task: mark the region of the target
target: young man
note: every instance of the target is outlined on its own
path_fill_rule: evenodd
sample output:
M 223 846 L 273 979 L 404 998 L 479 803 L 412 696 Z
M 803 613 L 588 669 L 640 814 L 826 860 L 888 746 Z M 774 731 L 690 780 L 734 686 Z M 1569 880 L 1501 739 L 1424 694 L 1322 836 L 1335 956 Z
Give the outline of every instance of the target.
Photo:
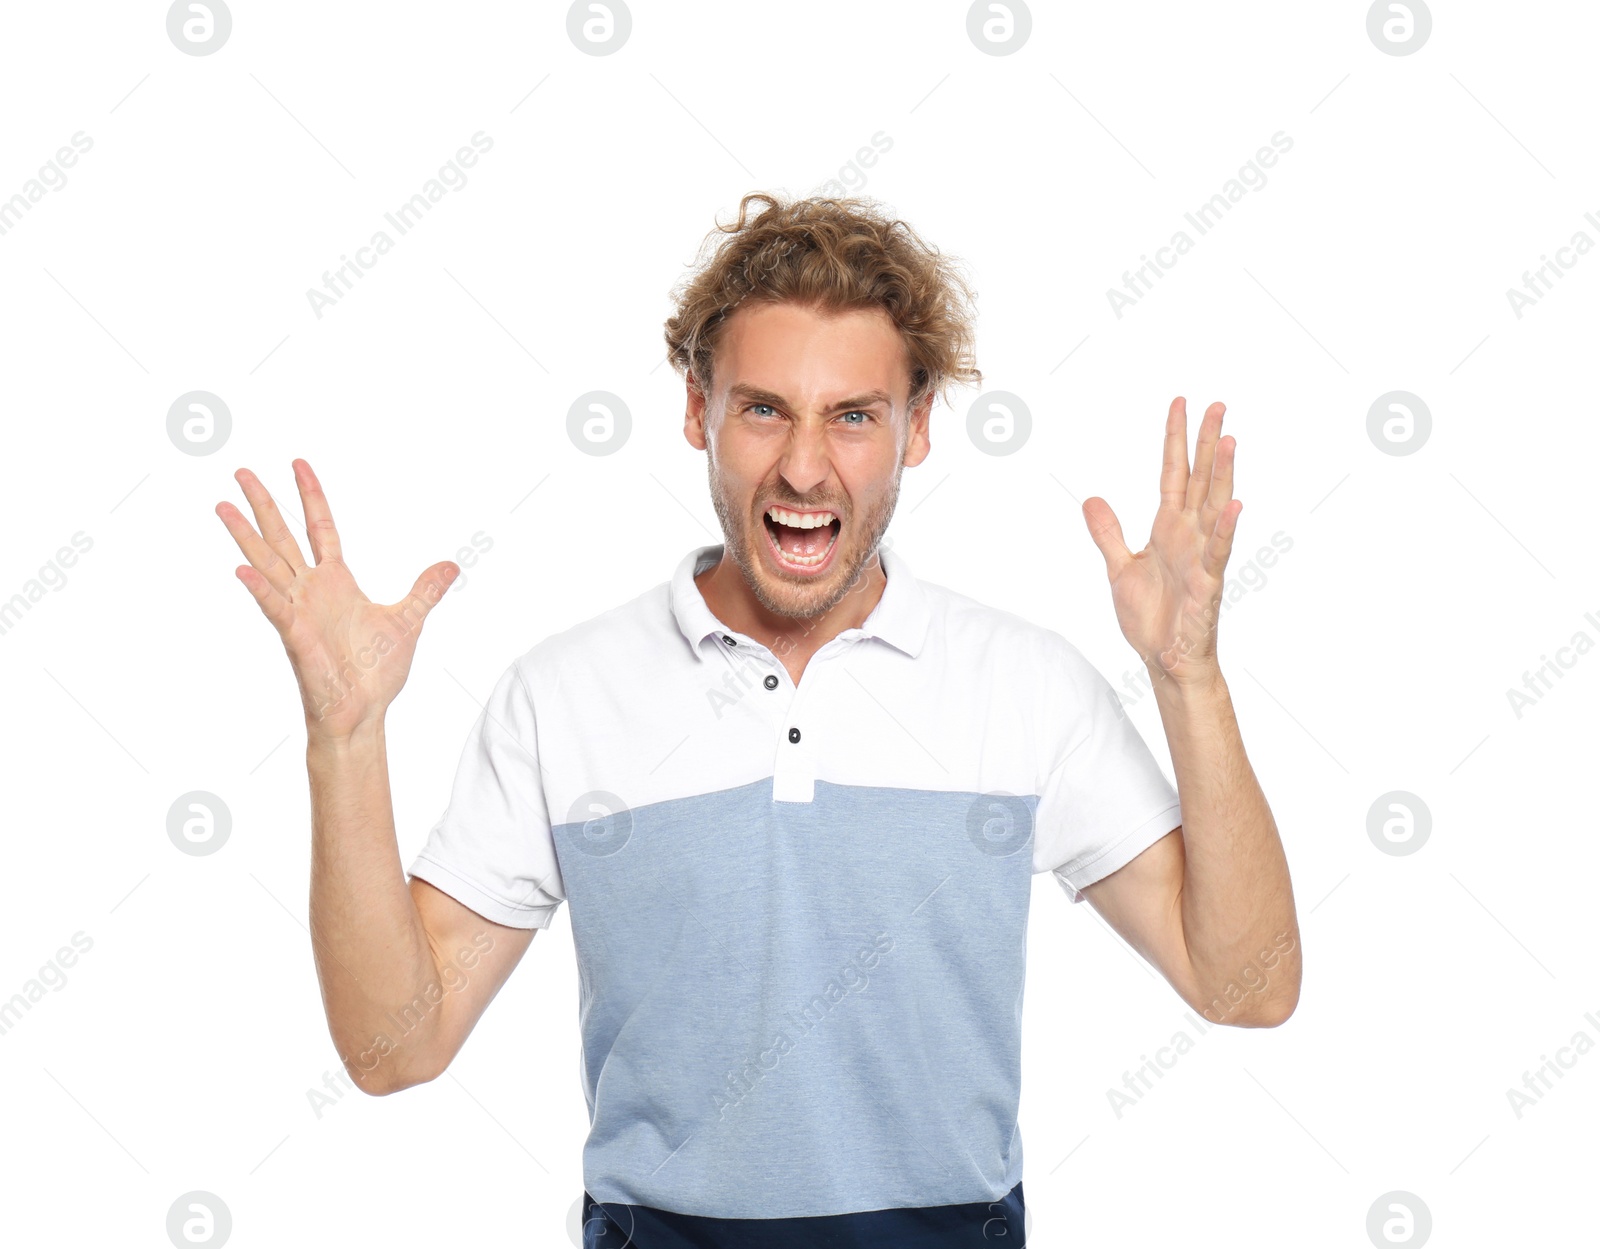
M 1118 623 L 1149 669 L 1178 781 L 1174 792 L 1102 676 L 1059 634 L 919 578 L 884 539 L 904 469 L 927 457 L 932 399 L 950 381 L 973 381 L 970 297 L 948 260 L 862 201 L 781 200 L 748 195 L 718 250 L 681 289 L 665 338 L 687 385 L 686 439 L 705 456 L 724 543 L 686 552 L 668 582 L 536 644 L 503 672 L 463 751 L 449 805 L 405 876 L 397 853 L 384 750 L 384 712 L 404 683 L 422 621 L 459 570 L 447 560 L 426 570 L 400 605 L 366 601 L 343 563 L 326 499 L 307 462 L 294 461 L 315 563 L 307 564 L 261 482 L 238 471 L 261 535 L 228 503 L 216 509 L 250 562 L 237 573 L 285 641 L 306 703 L 313 814 L 312 931 L 331 1033 L 354 1080 L 379 1095 L 441 1074 L 540 928 L 567 901 L 580 973 L 583 1081 L 593 1124 L 584 1151 L 586 1246 L 964 1246 L 1023 1233 L 1022 1148 L 1016 1121 L 1026 920 L 1032 875 L 1052 870 L 1075 902 L 1086 898 L 1192 1007 L 1220 1023 L 1273 1027 L 1293 1012 L 1300 983 L 1298 932 L 1283 847 L 1240 740 L 1214 646 L 1224 571 L 1240 507 L 1232 498 L 1233 440 L 1221 438 L 1222 404 L 1206 411 L 1190 471 L 1183 399 L 1168 411 L 1160 503 L 1149 546 L 1133 554 L 1105 501 L 1089 499 L 1083 514 L 1106 561 Z

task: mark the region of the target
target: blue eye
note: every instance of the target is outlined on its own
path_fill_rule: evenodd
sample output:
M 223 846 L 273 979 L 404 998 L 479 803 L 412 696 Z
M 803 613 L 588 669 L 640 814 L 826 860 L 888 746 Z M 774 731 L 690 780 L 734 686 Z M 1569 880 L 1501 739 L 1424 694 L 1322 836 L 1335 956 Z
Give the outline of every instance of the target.
M 859 410 L 843 413 L 841 419 L 851 417 L 861 417 L 860 421 L 845 421 L 858 428 L 875 419 L 872 414 Z M 776 409 L 769 405 L 758 401 L 747 405 L 746 410 L 755 412 L 758 416 L 768 413 L 776 413 Z M 756 411 L 759 409 L 766 409 L 766 413 Z

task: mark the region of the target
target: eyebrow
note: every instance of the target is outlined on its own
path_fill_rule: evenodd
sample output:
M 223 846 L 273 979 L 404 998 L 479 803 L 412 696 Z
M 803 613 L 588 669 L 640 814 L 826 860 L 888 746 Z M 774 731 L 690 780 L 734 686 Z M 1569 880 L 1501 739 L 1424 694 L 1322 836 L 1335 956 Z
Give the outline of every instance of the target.
M 733 384 L 729 391 L 729 402 L 739 401 L 758 402 L 786 409 L 791 408 L 789 402 L 777 393 L 742 382 Z M 823 410 L 827 412 L 862 408 L 878 404 L 892 407 L 892 398 L 882 390 L 875 389 L 856 396 L 836 401 Z

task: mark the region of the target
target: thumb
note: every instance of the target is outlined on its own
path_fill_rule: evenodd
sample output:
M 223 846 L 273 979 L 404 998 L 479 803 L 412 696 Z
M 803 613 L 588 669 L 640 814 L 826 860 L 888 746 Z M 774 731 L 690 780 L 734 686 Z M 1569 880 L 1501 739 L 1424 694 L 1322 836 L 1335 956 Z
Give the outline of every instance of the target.
M 417 578 L 410 592 L 402 603 L 397 605 L 417 627 L 437 604 L 460 573 L 460 567 L 452 561 L 441 561 L 424 570 Z
M 1106 560 L 1108 579 L 1115 581 L 1123 566 L 1133 558 L 1132 553 L 1126 546 L 1120 526 L 1109 504 L 1102 498 L 1095 496 L 1085 501 L 1081 507 L 1092 539 Z

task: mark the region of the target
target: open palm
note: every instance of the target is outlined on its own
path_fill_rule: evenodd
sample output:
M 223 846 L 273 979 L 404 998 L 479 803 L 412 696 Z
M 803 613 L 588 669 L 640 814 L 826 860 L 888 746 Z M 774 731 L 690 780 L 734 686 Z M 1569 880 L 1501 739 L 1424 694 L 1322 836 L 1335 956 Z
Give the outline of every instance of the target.
M 390 605 L 374 604 L 358 587 L 342 556 L 338 535 L 321 485 L 305 459 L 293 462 L 315 564 L 307 563 L 269 492 L 248 468 L 234 474 L 252 507 L 260 534 L 230 502 L 219 503 L 215 510 L 249 562 L 235 571 L 280 635 L 299 683 L 310 735 L 339 738 L 380 720 L 407 678 L 423 621 L 461 571 L 455 563 L 445 560 L 425 569 L 403 601 Z
M 1181 395 L 1171 403 L 1166 425 L 1159 505 L 1147 546 L 1136 554 L 1127 547 L 1114 512 L 1103 498 L 1091 497 L 1082 506 L 1092 538 L 1105 558 L 1118 622 L 1125 636 L 1149 668 L 1181 683 L 1209 679 L 1217 673 L 1216 632 L 1225 570 L 1242 504 L 1232 497 L 1235 439 L 1219 437 L 1225 405 L 1213 402 L 1204 415 L 1197 440 L 1193 471 L 1188 464 L 1186 404 Z

